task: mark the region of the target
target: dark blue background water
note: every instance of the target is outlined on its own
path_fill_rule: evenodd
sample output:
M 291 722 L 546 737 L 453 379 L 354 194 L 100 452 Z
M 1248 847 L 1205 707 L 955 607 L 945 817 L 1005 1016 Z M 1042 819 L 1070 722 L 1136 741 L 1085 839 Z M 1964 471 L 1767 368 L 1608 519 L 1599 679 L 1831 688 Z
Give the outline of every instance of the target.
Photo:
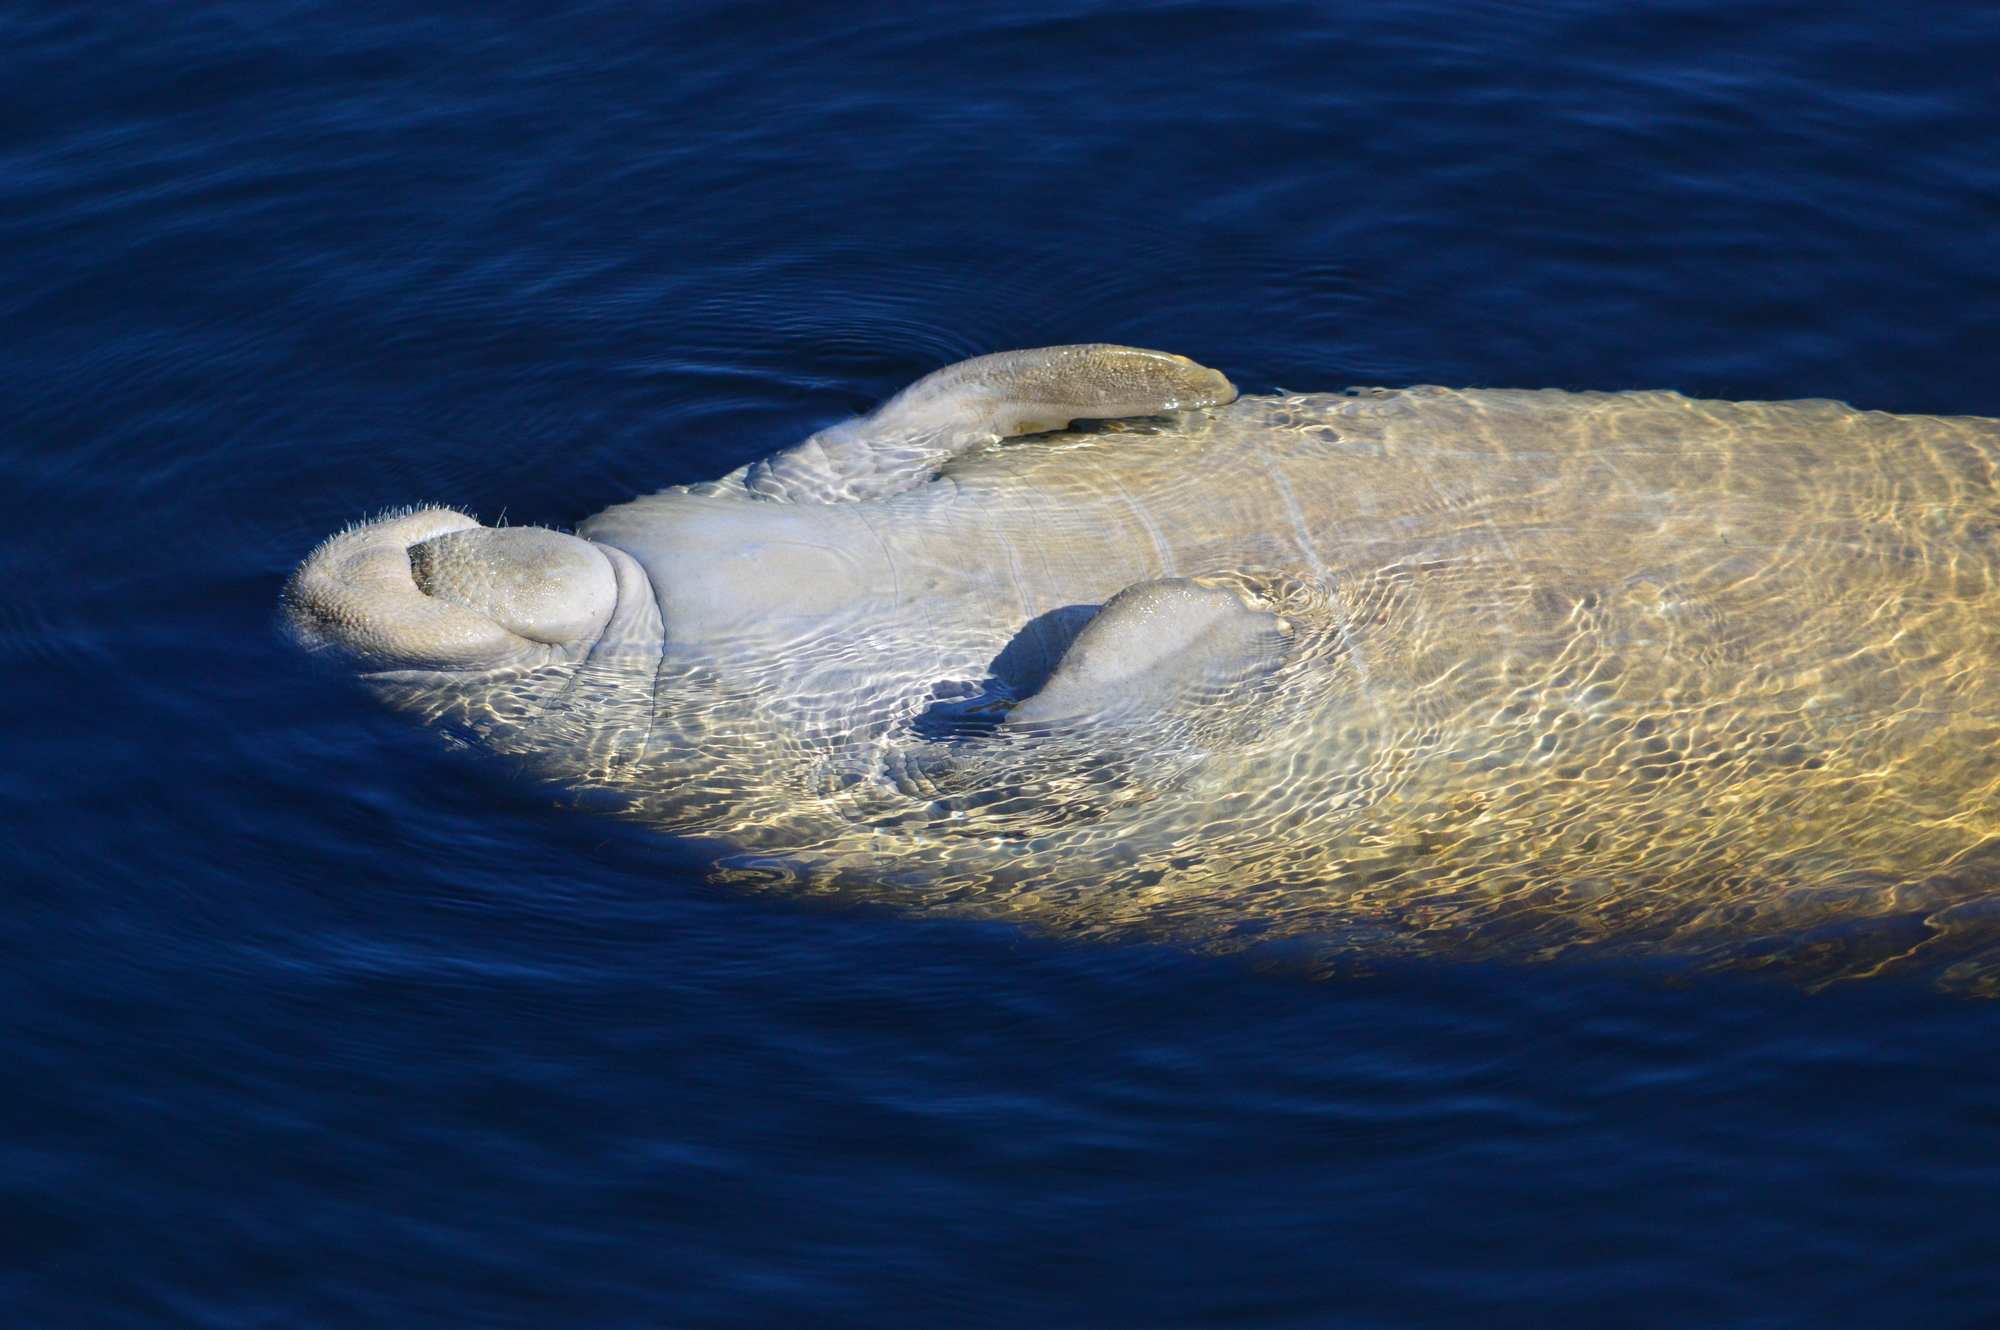
M 2000 8 L 1963 2 L 1122 4 L 1056 0 L 892 5 L 12 0 L 0 8 L 0 742 L 0 1322 L 20 1327 L 1307 1326 L 1989 1326 L 2000 1324 L 2000 1009 L 1884 982 L 1800 991 L 1647 967 L 1429 966 L 1322 984 L 1160 949 L 1070 947 L 987 925 L 820 911 L 710 889 L 686 851 L 461 757 L 298 665 L 269 630 L 281 578 L 321 534 L 386 505 L 443 500 L 510 521 L 566 524 L 636 492 L 718 474 L 967 354 L 1106 339 L 1192 354 L 1256 390 L 1370 383 L 1673 389 L 1724 397 L 1831 396 L 1890 410 L 2000 414 Z

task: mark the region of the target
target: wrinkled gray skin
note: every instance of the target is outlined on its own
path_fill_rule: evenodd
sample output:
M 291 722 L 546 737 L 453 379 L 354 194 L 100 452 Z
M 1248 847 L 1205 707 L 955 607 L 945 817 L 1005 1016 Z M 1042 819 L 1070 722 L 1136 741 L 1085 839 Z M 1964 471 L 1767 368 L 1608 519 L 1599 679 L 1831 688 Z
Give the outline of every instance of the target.
M 987 356 L 935 373 L 875 411 L 722 479 L 617 505 L 568 534 L 487 527 L 441 508 L 390 516 L 332 537 L 288 584 L 285 619 L 303 646 L 347 660 L 395 705 L 495 751 L 521 755 L 589 800 L 712 844 L 723 880 L 1008 919 L 1089 936 L 1166 938 L 1214 948 L 1262 946 L 1321 965 L 1416 951 L 1523 956 L 1641 949 L 1828 978 L 1916 970 L 1966 992 L 1996 989 L 2000 909 L 2000 421 L 1863 414 L 1832 402 L 1728 404 L 1677 396 L 1423 389 L 1242 400 L 1216 372 L 1162 353 L 1088 345 Z

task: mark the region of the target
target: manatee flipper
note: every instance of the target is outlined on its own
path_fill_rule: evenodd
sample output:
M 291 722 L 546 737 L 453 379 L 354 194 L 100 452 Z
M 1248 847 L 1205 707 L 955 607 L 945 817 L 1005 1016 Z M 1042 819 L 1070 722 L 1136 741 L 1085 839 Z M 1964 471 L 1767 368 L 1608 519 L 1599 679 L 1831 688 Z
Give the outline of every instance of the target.
M 1289 626 L 1274 613 L 1250 608 L 1235 592 L 1185 579 L 1165 579 L 1132 585 L 1114 597 L 1077 633 L 1041 690 L 1016 706 L 991 737 L 910 745 L 885 751 L 883 774 L 902 796 L 931 805 L 936 830 L 976 835 L 1021 833 L 1040 826 L 1095 818 L 1112 806 L 1153 798 L 1210 745 L 1240 740 L 1244 707 L 1218 704 L 1258 685 L 1282 660 L 1290 644 Z
M 1181 577 L 1138 583 L 1115 595 L 1078 633 L 1041 690 L 1015 707 L 1003 724 L 1002 730 L 1035 732 L 1158 722 L 1169 712 L 1200 704 L 1267 672 L 1281 659 L 1287 643 L 1286 624 L 1274 613 L 1250 608 L 1233 592 Z
M 991 354 L 946 367 L 918 381 L 870 414 L 826 429 L 748 468 L 742 482 L 754 496 L 781 502 L 819 504 L 882 498 L 914 488 L 935 476 L 945 461 L 1001 438 L 1058 429 L 1079 418 L 1115 418 L 1222 405 L 1235 400 L 1236 390 L 1223 375 L 1178 355 L 1106 344 L 1084 344 Z

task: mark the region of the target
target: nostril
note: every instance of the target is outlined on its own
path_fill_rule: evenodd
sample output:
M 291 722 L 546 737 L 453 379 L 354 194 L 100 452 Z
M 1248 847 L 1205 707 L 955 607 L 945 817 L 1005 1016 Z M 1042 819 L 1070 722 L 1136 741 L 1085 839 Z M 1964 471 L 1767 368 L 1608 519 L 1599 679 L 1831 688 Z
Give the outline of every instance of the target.
M 616 577 L 608 559 L 585 540 L 540 528 L 473 528 L 450 532 L 407 547 L 412 581 L 426 595 L 479 613 L 499 626 L 530 640 L 561 646 L 598 634 L 616 606 Z

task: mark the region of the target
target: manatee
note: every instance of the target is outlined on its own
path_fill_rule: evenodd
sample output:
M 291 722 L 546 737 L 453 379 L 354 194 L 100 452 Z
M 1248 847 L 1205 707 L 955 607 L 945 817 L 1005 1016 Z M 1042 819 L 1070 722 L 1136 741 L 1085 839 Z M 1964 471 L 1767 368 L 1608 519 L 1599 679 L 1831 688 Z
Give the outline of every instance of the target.
M 488 526 L 443 507 L 400 511 L 334 535 L 306 558 L 283 593 L 289 633 L 425 723 L 558 782 L 582 805 L 664 828 L 703 846 L 718 880 L 754 889 L 1004 920 L 1079 938 L 1157 940 L 1335 970 L 1406 956 L 1640 956 L 1830 979 L 1914 973 L 1968 993 L 2000 989 L 2000 421 L 1862 412 L 1833 401 L 1719 403 L 1674 394 L 1409 388 L 1241 397 L 1222 374 L 1164 352 L 1090 344 L 984 356 L 931 374 L 873 411 L 709 483 L 669 487 L 559 531 Z

